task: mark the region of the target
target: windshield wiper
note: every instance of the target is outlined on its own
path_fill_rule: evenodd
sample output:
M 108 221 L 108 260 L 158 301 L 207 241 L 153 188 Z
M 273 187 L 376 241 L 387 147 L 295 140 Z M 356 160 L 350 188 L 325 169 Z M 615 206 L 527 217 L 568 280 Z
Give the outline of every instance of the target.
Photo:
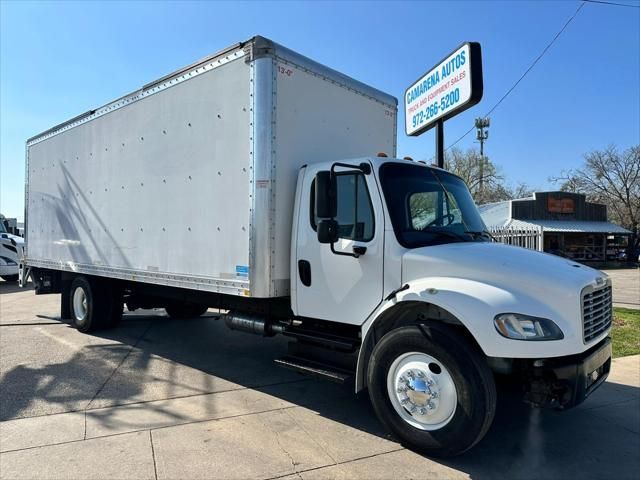
M 464 242 L 468 240 L 464 237 L 464 235 L 448 230 L 444 229 L 439 229 L 429 228 L 420 231 L 427 233 L 431 233 L 457 239 L 458 240 Z
M 480 237 L 485 237 L 490 239 L 493 241 L 497 241 L 493 235 L 487 230 L 484 230 L 480 231 L 466 231 L 463 233 L 471 235 L 475 238 Z

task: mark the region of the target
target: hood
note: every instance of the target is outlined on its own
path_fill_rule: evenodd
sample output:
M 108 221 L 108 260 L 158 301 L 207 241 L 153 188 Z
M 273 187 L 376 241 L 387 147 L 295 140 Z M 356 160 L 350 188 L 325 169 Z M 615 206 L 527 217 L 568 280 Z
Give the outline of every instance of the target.
M 23 237 L 22 237 L 7 233 L 3 233 L 1 234 L 0 235 L 0 239 L 6 241 L 4 242 L 8 241 L 8 243 L 11 243 L 15 242 L 15 244 L 24 244 L 24 240 Z
M 404 254 L 402 274 L 403 283 L 428 277 L 447 277 L 462 278 L 503 288 L 507 290 L 517 290 L 525 293 L 529 296 L 567 296 L 575 298 L 586 285 L 603 286 L 609 279 L 603 272 L 554 255 L 499 243 L 487 242 L 460 242 L 414 249 Z
M 0 256 L 5 257 L 17 263 L 23 257 L 24 251 L 24 239 L 18 236 L 6 233 L 2 233 L 0 236 Z

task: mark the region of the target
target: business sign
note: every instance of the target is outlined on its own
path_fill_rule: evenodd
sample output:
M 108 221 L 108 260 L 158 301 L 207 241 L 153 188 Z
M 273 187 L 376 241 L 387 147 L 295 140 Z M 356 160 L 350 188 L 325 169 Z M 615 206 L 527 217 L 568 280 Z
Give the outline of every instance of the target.
M 559 198 L 547 197 L 547 208 L 548 212 L 553 213 L 574 213 L 574 200 L 571 198 Z
M 481 52 L 480 44 L 476 42 L 467 42 L 460 46 L 407 89 L 405 93 L 405 131 L 407 135 L 416 136 L 433 127 L 439 120 L 444 121 L 478 103 L 482 97 L 483 91 Z

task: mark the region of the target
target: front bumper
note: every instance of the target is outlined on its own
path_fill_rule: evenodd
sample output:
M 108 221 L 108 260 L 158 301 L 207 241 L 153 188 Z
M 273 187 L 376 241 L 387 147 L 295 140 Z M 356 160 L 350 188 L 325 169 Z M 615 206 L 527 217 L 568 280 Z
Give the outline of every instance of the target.
M 582 354 L 566 357 L 545 359 L 534 361 L 529 371 L 530 374 L 525 389 L 525 399 L 536 406 L 564 409 L 570 408 L 580 404 L 605 381 L 610 371 L 612 350 L 610 338 L 606 338 Z

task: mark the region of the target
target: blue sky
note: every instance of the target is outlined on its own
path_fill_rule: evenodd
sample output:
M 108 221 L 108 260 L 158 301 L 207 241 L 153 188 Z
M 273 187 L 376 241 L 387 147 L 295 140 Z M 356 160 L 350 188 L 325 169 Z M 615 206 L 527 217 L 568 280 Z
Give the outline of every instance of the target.
M 473 119 L 486 113 L 522 73 L 578 7 L 579 1 L 439 2 L 128 2 L 23 2 L 0 0 L 0 209 L 4 215 L 22 217 L 24 178 L 24 140 L 55 124 L 114 99 L 199 58 L 258 33 L 401 99 L 406 87 L 461 42 L 471 40 L 482 43 L 485 92 L 481 103 L 445 123 L 445 141 L 447 146 L 473 125 Z M 541 188 L 549 187 L 547 178 L 563 169 L 579 166 L 584 152 L 614 143 L 624 147 L 640 143 L 640 9 L 591 4 L 587 3 L 569 27 L 515 91 L 493 112 L 486 152 L 512 183 L 523 181 Z M 430 159 L 434 150 L 433 130 L 417 138 L 406 138 L 400 114 L 398 133 L 398 155 Z M 462 148 L 477 147 L 472 134 L 459 143 Z M 632 0 L 618 0 L 624 3 L 640 5 Z

